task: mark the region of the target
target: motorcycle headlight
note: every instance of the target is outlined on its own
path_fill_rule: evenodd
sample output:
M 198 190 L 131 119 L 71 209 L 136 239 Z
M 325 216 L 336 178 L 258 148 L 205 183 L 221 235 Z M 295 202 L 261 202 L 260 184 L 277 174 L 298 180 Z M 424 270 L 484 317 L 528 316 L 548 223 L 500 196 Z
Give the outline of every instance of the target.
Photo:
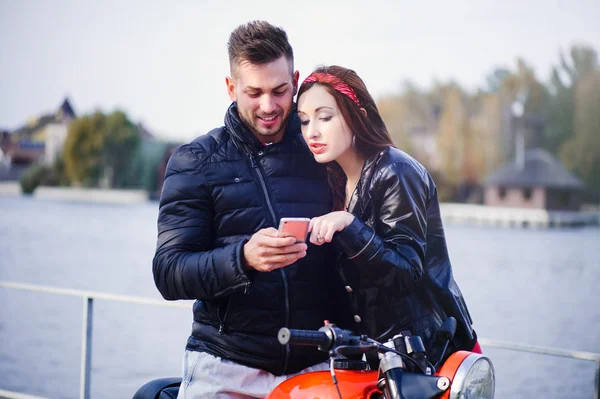
M 495 377 L 493 365 L 490 359 L 480 354 L 462 351 L 458 351 L 450 356 L 441 369 L 438 375 L 443 375 L 449 378 L 451 382 L 450 392 L 443 396 L 450 399 L 491 399 L 494 397 L 495 383 Z

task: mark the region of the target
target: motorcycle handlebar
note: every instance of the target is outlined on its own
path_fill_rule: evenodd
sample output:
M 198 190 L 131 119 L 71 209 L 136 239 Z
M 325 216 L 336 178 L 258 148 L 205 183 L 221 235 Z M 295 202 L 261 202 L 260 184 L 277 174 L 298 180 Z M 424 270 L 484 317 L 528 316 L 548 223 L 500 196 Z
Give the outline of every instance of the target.
M 281 328 L 278 333 L 278 339 L 281 344 L 284 345 L 289 343 L 293 345 L 297 345 L 318 346 L 326 349 L 331 343 L 331 339 L 326 333 L 322 331 L 300 330 L 295 329 Z

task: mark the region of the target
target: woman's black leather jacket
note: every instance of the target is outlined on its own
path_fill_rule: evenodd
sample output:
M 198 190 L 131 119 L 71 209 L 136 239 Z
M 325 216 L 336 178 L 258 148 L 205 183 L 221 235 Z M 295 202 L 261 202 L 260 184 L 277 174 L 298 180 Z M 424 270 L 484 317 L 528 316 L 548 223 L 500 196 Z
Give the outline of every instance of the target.
M 436 187 L 428 171 L 408 154 L 391 147 L 368 158 L 365 162 L 356 192 L 350 200 L 349 211 L 356 216 L 353 222 L 341 232 L 336 234 L 334 241 L 341 249 L 338 259 L 338 269 L 345 285 L 352 311 L 348 319 L 354 329 L 379 341 L 384 341 L 405 330 L 421 336 L 428 351 L 432 349 L 437 328 L 450 316 L 455 317 L 458 323 L 456 335 L 451 345 L 451 350 L 461 349 L 470 350 L 477 340 L 471 325 L 472 321 L 460 290 L 454 280 L 441 217 Z

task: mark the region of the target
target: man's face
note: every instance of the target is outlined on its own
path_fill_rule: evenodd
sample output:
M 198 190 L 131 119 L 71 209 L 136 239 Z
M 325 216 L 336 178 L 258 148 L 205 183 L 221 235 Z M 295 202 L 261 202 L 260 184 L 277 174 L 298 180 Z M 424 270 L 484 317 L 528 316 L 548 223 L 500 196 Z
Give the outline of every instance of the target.
M 247 61 L 243 61 L 233 67 L 232 77 L 227 77 L 226 82 L 230 99 L 237 103 L 239 116 L 256 137 L 263 143 L 277 142 L 282 139 L 287 119 L 291 112 L 293 96 L 296 94 L 299 74 L 297 71 L 292 74 L 290 64 L 284 55 L 283 56 L 274 61 L 266 64 L 255 65 Z

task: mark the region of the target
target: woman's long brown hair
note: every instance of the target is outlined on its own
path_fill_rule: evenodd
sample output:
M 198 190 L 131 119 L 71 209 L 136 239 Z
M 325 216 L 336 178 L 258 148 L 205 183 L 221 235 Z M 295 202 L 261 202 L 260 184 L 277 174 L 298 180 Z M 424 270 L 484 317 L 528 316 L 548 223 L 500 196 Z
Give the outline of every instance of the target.
M 312 73 L 325 73 L 335 76 L 353 89 L 362 107 L 366 111 L 366 115 L 352 99 L 334 89 L 326 83 L 312 82 L 301 85 L 298 94 L 298 98 L 314 85 L 323 85 L 334 98 L 347 125 L 354 135 L 354 149 L 366 159 L 381 150 L 394 145 L 390 136 L 377 108 L 376 104 L 361 78 L 352 70 L 339 66 L 333 65 L 317 67 Z M 337 162 L 333 161 L 327 164 L 329 182 L 333 195 L 333 210 L 344 210 L 346 195 L 345 189 L 347 177 Z

